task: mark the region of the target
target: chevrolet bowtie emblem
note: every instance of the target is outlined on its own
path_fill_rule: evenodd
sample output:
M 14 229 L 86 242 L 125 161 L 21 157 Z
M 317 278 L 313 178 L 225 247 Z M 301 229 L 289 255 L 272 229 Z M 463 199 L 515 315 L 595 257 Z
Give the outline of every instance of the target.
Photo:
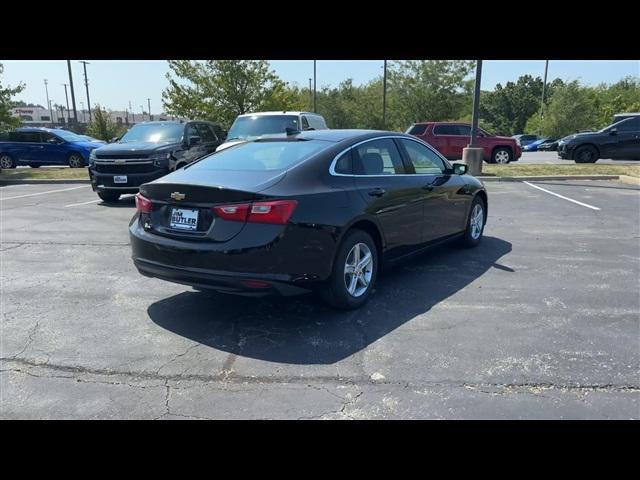
M 186 195 L 179 192 L 174 192 L 170 195 L 172 199 L 177 200 L 183 200 L 186 196 Z

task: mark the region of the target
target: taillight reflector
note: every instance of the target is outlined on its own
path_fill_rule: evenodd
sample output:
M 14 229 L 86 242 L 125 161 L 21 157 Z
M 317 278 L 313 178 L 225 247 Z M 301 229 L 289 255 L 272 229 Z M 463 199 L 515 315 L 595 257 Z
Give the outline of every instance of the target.
M 283 225 L 287 223 L 297 205 L 297 201 L 293 200 L 279 200 L 273 201 L 226 205 L 213 207 L 213 209 L 218 216 L 226 220 L 247 222 L 252 223 L 261 223 Z
M 137 211 L 141 213 L 150 213 L 152 210 L 152 202 L 141 194 L 137 193 L 135 196 L 135 200 Z

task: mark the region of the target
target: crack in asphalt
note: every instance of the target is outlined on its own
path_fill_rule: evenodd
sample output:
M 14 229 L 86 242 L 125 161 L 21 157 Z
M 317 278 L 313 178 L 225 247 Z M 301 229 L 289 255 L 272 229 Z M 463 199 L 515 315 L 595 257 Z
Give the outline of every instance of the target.
M 404 388 L 439 387 L 454 387 L 474 389 L 482 393 L 496 393 L 494 392 L 482 392 L 482 389 L 496 388 L 501 389 L 522 389 L 545 390 L 554 389 L 568 391 L 640 392 L 640 385 L 604 384 L 557 384 L 550 382 L 494 383 L 485 382 L 435 381 L 420 382 L 380 380 L 374 381 L 367 377 L 352 377 L 344 378 L 333 376 L 322 376 L 310 377 L 288 376 L 277 377 L 269 376 L 249 376 L 235 375 L 230 377 L 222 373 L 213 375 L 197 374 L 177 374 L 169 375 L 144 371 L 138 372 L 91 368 L 71 365 L 60 365 L 38 362 L 20 358 L 7 357 L 0 358 L 0 362 L 11 362 L 20 364 L 25 366 L 79 374 L 89 374 L 107 376 L 122 376 L 142 380 L 160 380 L 165 382 L 174 381 L 184 382 L 189 381 L 204 383 L 265 384 L 292 384 L 296 385 L 305 384 L 309 387 L 309 380 L 328 384 L 350 386 L 363 384 L 371 386 L 398 386 Z M 25 372 L 16 368 L 0 370 L 0 372 L 15 371 Z M 58 376 L 65 379 L 78 379 L 72 376 Z M 51 375 L 40 375 L 44 378 L 56 378 Z M 117 382 L 122 385 L 127 382 Z M 337 398 L 345 398 L 339 396 L 334 394 Z
M 200 346 L 202 345 L 198 343 L 190 346 L 182 353 L 176 355 L 170 360 L 158 368 L 154 374 L 159 375 L 160 370 L 161 370 L 169 365 L 178 359 L 188 354 L 191 350 Z
M 343 415 L 352 420 L 355 420 L 355 418 L 347 413 L 345 413 L 345 409 L 349 406 L 354 405 L 361 396 L 363 395 L 364 391 L 361 391 L 352 398 L 342 397 L 343 403 L 339 410 L 332 410 L 319 414 L 319 415 L 299 417 L 297 420 L 315 420 L 322 419 L 327 416 L 333 414 L 338 415 Z
M 20 355 L 33 343 L 35 336 L 36 333 L 39 326 L 39 321 L 37 321 L 33 327 L 28 335 L 27 341 L 21 350 L 9 358 L 13 360 L 17 360 Z

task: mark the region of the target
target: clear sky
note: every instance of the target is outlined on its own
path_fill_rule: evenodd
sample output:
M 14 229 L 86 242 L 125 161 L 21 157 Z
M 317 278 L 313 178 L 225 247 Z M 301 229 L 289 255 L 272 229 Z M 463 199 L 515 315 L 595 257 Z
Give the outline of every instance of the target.
M 147 98 L 150 98 L 152 113 L 158 113 L 161 109 L 161 92 L 168 84 L 165 75 L 169 69 L 166 61 L 90 61 L 87 67 L 91 104 L 98 103 L 113 110 L 124 110 L 130 100 L 135 113 L 140 112 L 143 105 L 147 111 Z M 0 61 L 4 65 L 3 84 L 14 85 L 21 81 L 28 86 L 16 99 L 31 103 L 46 104 L 44 78 L 48 79 L 49 97 L 53 103 L 65 104 L 64 83 L 69 83 L 66 61 Z M 593 85 L 603 82 L 612 83 L 627 75 L 640 76 L 640 61 L 569 61 L 551 60 L 549 66 L 548 79 L 579 80 L 584 84 Z M 334 86 L 348 78 L 352 78 L 355 84 L 362 84 L 382 74 L 382 61 L 324 61 L 317 61 L 317 87 Z M 482 89 L 491 90 L 496 84 L 514 80 L 524 73 L 542 77 L 544 73 L 544 61 L 487 60 L 483 64 Z M 313 60 L 279 60 L 270 62 L 271 66 L 282 79 L 306 87 L 313 74 Z M 81 108 L 80 101 L 87 107 L 82 65 L 75 61 L 71 61 L 77 108 Z

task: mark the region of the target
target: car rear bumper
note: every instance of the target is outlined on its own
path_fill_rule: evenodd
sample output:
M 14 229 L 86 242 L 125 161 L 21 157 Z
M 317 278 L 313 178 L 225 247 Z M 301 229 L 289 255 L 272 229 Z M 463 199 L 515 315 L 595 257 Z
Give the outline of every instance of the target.
M 275 293 L 290 295 L 308 292 L 324 282 L 330 276 L 333 256 L 336 246 L 331 233 L 288 224 L 284 233 L 281 228 L 265 232 L 264 225 L 247 224 L 240 233 L 227 242 L 216 242 L 197 240 L 186 240 L 160 235 L 143 228 L 136 213 L 132 220 L 129 229 L 134 264 L 141 274 L 177 283 L 231 293 L 259 296 Z

